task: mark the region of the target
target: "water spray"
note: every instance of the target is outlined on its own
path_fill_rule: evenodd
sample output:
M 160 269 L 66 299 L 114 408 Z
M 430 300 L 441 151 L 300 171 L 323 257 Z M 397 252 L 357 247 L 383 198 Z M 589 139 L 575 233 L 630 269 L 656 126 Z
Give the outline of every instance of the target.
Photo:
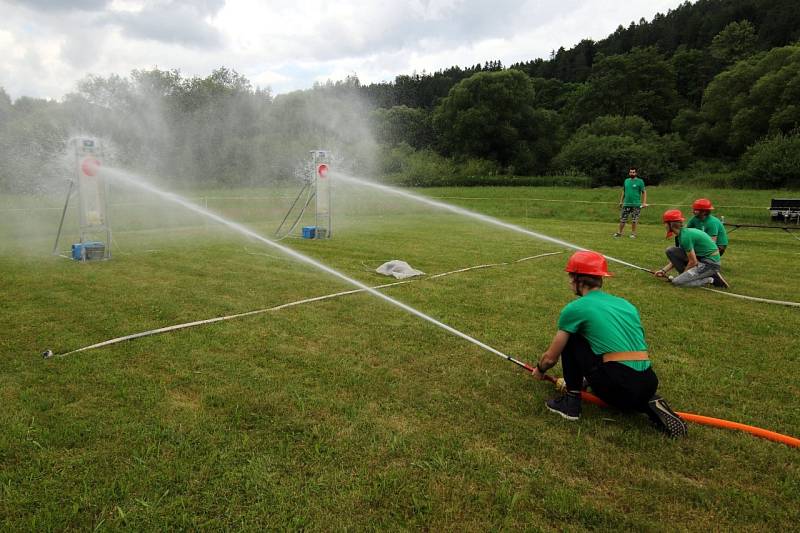
M 104 172 L 115 179 L 143 189 L 209 218 L 240 233 L 273 247 L 300 261 L 332 275 L 348 283 L 443 329 L 532 373 L 535 369 L 531 365 L 510 356 L 472 337 L 417 310 L 331 268 L 283 245 L 268 239 L 240 224 L 230 221 L 175 194 L 163 191 L 124 172 L 105 168 Z M 755 436 L 782 443 L 794 447 L 800 447 L 800 439 L 756 427 L 720 419 L 689 413 L 678 412 L 677 414 L 688 421 L 713 427 L 740 430 Z M 583 249 L 560 240 L 541 235 L 489 217 L 434 201 L 427 201 L 439 207 L 443 207 L 460 214 L 474 215 L 485 221 L 529 234 L 547 241 L 578 249 Z M 582 400 L 601 406 L 606 406 L 605 402 L 590 393 L 583 391 Z M 561 390 L 566 386 L 563 379 L 545 375 L 545 379 Z M 52 350 L 48 349 L 41 353 L 44 358 L 67 355 L 63 354 L 56 355 Z M 121 339 L 113 340 L 70 352 L 71 353 L 116 342 Z M 419 200 L 423 199 L 402 191 L 395 192 Z M 136 338 L 153 332 L 146 332 L 142 334 L 134 334 L 123 339 Z M 228 318 L 224 317 L 197 322 L 208 323 Z M 617 262 L 641 269 L 642 268 L 617 260 Z M 178 328 L 161 328 L 166 331 Z M 254 314 L 260 311 L 243 314 Z
M 543 241 L 579 251 L 586 248 L 505 222 L 496 218 L 463 208 L 434 200 L 430 198 L 366 180 L 346 175 L 337 172 L 333 174 L 337 180 L 370 187 L 392 194 L 471 218 L 533 237 Z M 725 291 L 721 291 L 707 287 L 702 287 L 702 289 L 731 297 L 759 302 L 792 307 L 800 307 L 800 303 L 796 302 L 778 300 L 748 296 Z M 653 270 L 610 256 L 604 255 L 607 260 L 638 270 L 652 274 L 656 274 Z
M 150 192 L 221 224 L 243 235 L 254 239 L 276 249 L 297 260 L 340 279 L 360 289 L 397 307 L 473 344 L 527 369 L 531 367 L 511 357 L 469 335 L 441 322 L 430 316 L 406 304 L 392 298 L 367 285 L 345 275 L 332 268 L 286 246 L 266 238 L 238 223 L 228 220 L 217 214 L 199 206 L 176 194 L 164 191 L 125 172 L 105 167 L 103 174 L 110 178 Z M 55 356 L 51 350 L 45 350 L 42 355 L 46 358 Z
M 576 250 L 586 250 L 577 245 L 520 227 L 489 216 L 394 188 L 336 172 L 335 176 L 338 180 L 359 185 L 363 185 L 449 211 L 534 237 L 541 240 Z M 725 420 L 689 413 L 676 413 L 686 420 L 707 426 L 743 431 L 755 436 L 782 443 L 794 447 L 800 447 L 800 439 L 755 427 Z M 516 360 L 491 348 L 492 352 L 512 362 L 528 371 L 533 373 L 533 367 L 526 363 Z M 605 256 L 607 260 L 653 274 L 652 270 L 609 256 Z M 587 392 L 582 392 L 582 400 L 601 406 L 608 407 L 601 399 Z M 545 375 L 545 379 L 553 383 L 558 389 L 563 391 L 566 387 L 563 379 Z M 791 302 L 781 302 L 769 301 L 772 303 L 795 304 Z
M 510 223 L 505 222 L 496 218 L 473 211 L 418 195 L 392 187 L 336 172 L 333 174 L 337 180 L 353 184 L 375 188 L 383 192 L 396 195 L 464 216 L 470 217 L 487 223 L 530 236 L 543 241 L 579 251 L 587 249 L 560 239 L 554 238 L 547 235 L 532 231 Z M 607 260 L 653 274 L 652 270 L 606 255 Z

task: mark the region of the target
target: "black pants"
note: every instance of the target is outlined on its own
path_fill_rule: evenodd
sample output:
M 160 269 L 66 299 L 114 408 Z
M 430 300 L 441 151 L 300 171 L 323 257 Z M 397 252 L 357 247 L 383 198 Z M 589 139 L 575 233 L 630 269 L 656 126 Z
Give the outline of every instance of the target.
M 642 371 L 638 371 L 618 362 L 603 363 L 601 357 L 593 353 L 589 343 L 582 335 L 570 334 L 568 342 L 561 354 L 562 366 L 567 389 L 571 391 L 581 390 L 583 378 L 586 378 L 594 394 L 610 405 L 620 410 L 645 412 L 647 403 L 657 391 L 658 379 L 652 368 Z

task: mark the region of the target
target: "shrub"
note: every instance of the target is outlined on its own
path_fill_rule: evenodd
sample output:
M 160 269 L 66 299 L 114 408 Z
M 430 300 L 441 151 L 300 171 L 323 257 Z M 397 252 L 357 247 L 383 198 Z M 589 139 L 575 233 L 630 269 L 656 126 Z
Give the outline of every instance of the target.
M 657 183 L 677 170 L 686 166 L 690 159 L 689 147 L 674 134 L 660 136 L 647 121 L 639 117 L 602 116 L 579 129 L 554 160 L 554 168 L 559 171 L 588 175 L 593 179 L 593 185 L 617 185 L 625 177 L 630 166 L 636 166 L 640 171 L 640 175 L 652 183 Z
M 378 166 L 382 181 L 391 185 L 422 187 L 443 186 L 548 186 L 559 185 L 581 187 L 591 186 L 591 179 L 584 176 L 520 176 L 501 173 L 498 163 L 486 159 L 470 158 L 447 158 L 431 150 L 416 151 L 407 144 L 402 143 L 394 148 L 383 147 Z
M 749 148 L 741 159 L 741 171 L 738 177 L 737 183 L 742 186 L 761 188 L 800 187 L 800 134 L 796 133 L 790 135 L 781 134 L 761 140 Z

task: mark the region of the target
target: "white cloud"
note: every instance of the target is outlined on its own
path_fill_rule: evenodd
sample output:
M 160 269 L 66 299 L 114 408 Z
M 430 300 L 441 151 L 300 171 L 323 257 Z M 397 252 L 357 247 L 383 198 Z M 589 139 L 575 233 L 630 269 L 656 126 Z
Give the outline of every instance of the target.
M 397 74 L 437 70 L 455 65 L 466 66 L 498 59 L 505 64 L 547 56 L 552 49 L 571 47 L 583 38 L 602 39 L 617 27 L 677 7 L 679 0 L 583 0 L 406 0 L 382 3 L 366 0 L 226 0 L 191 1 L 187 0 L 30 0 L 13 2 L 0 0 L 4 21 L 0 37 L 0 84 L 15 98 L 23 95 L 57 98 L 72 90 L 76 81 L 90 73 L 106 76 L 113 73 L 124 75 L 137 68 L 179 69 L 183 74 L 204 76 L 223 65 L 241 72 L 257 86 L 271 85 L 275 93 L 310 87 L 314 80 L 339 79 L 355 72 L 364 83 L 393 79 Z
M 109 10 L 113 12 L 117 12 L 138 13 L 142 11 L 145 7 L 145 3 L 141 1 L 131 0 L 112 0 L 109 6 Z
M 248 79 L 252 82 L 254 86 L 261 87 L 271 87 L 291 81 L 290 77 L 281 73 L 269 70 L 265 70 L 249 75 Z
M 13 61 L 21 59 L 24 57 L 25 53 L 24 47 L 17 43 L 15 36 L 11 32 L 0 30 L 0 49 L 5 51 L 4 57 L 0 57 L 0 61 Z

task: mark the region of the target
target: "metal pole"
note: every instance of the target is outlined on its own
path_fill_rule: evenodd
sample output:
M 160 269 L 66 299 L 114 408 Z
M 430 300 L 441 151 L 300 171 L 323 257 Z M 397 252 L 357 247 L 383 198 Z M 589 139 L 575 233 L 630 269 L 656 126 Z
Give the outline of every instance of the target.
M 72 179 L 68 179 L 69 185 L 68 192 L 66 198 L 59 225 L 57 234 L 52 252 L 52 255 L 59 255 L 58 246 L 65 216 L 68 206 L 72 190 L 74 183 Z
M 303 186 L 292 204 L 290 208 L 276 230 L 274 235 L 278 236 L 284 224 L 294 209 L 297 203 L 309 185 L 307 181 Z M 207 203 L 205 208 L 208 209 Z M 308 203 L 307 201 L 306 205 L 307 207 Z

